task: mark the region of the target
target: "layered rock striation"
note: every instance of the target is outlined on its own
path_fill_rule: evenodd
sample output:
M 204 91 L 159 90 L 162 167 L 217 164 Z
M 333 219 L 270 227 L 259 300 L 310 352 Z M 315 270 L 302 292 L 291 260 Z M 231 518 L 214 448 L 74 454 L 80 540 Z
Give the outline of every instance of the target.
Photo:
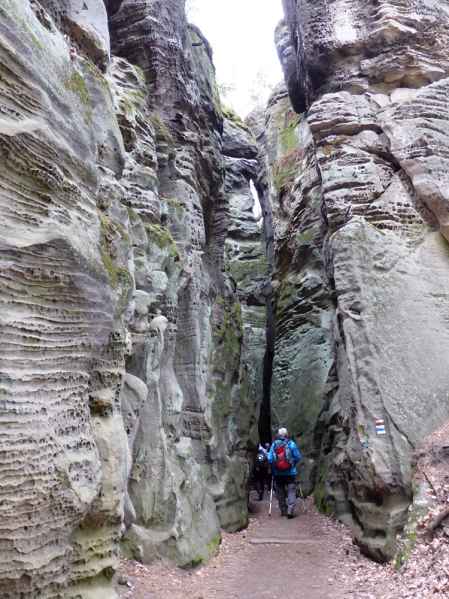
M 445 138 L 449 123 L 447 110 L 449 6 L 446 2 L 395 0 L 368 2 L 284 1 L 285 20 L 277 30 L 278 48 L 292 105 L 301 118 L 292 111 L 282 90 L 275 94 L 268 109 L 266 134 L 276 227 L 276 348 L 273 375 L 273 414 L 287 415 L 290 426 L 306 449 L 317 502 L 351 524 L 364 551 L 381 561 L 393 557 L 396 536 L 405 523 L 412 496 L 412 455 L 417 443 L 449 418 L 445 373 L 448 366 L 449 332 L 446 315 L 449 301 Z
M 111 598 L 120 539 L 127 554 L 145 561 L 164 556 L 188 567 L 209 558 L 220 541 L 220 529 L 237 530 L 247 522 L 248 449 L 255 443 L 260 396 L 258 377 L 265 350 L 265 261 L 260 225 L 252 215 L 250 182 L 256 170 L 257 148 L 247 128 L 224 118 L 215 83 L 211 49 L 199 30 L 187 24 L 182 2 L 171 0 L 62 2 L 5 0 L 0 8 L 0 243 L 1 417 L 0 534 L 1 542 L 0 593 L 3 598 Z M 257 282 L 247 274 L 257 265 Z
M 269 345 L 267 337 L 267 323 L 272 293 L 271 286 L 271 272 L 269 232 L 263 212 L 263 198 L 257 189 L 261 158 L 256 140 L 250 129 L 237 117 L 230 113 L 224 124 L 225 186 L 229 224 L 225 247 L 225 268 L 230 281 L 234 288 L 240 304 L 243 329 L 243 346 L 242 363 L 245 369 L 247 380 L 247 392 L 251 404 L 257 406 L 257 412 L 251 411 L 243 407 L 249 417 L 240 434 L 249 433 L 255 448 L 258 442 L 259 423 L 263 427 L 266 389 L 264 383 L 264 377 L 267 369 L 266 362 Z
M 1 280 L 0 437 L 0 594 L 6 598 L 114 598 L 113 579 L 121 541 L 126 554 L 147 562 L 162 556 L 187 567 L 205 561 L 220 543 L 220 529 L 237 530 L 247 523 L 248 452 L 261 436 L 268 441 L 271 426 L 287 425 L 306 454 L 303 482 L 323 509 L 331 509 L 352 526 L 363 549 L 379 561 L 392 558 L 413 497 L 413 453 L 419 442 L 449 418 L 446 378 L 449 350 L 448 170 L 449 2 L 432 0 L 326 1 L 284 0 L 285 16 L 276 37 L 286 83 L 275 90 L 265 115 L 252 115 L 248 126 L 222 107 L 215 83 L 212 50 L 200 31 L 186 22 L 184 3 L 177 0 L 4 0 L 0 9 L 0 276 Z

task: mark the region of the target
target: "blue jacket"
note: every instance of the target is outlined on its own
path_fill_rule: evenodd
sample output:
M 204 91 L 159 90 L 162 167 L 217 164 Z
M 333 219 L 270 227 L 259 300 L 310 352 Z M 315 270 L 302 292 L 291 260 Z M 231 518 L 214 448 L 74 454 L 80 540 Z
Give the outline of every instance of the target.
M 274 476 L 281 476 L 285 475 L 292 476 L 297 476 L 297 471 L 296 464 L 302 459 L 302 455 L 300 451 L 295 442 L 286 438 L 279 438 L 274 441 L 271 447 L 268 454 L 268 460 L 272 466 L 272 471 Z M 287 441 L 289 446 L 294 463 L 289 470 L 277 470 L 275 465 L 276 459 L 276 455 L 275 450 L 281 443 L 285 443 Z

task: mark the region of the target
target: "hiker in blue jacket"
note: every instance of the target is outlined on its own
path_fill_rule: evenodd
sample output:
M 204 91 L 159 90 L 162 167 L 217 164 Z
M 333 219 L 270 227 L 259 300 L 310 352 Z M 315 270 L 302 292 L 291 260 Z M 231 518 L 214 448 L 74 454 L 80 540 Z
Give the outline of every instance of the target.
M 274 479 L 275 487 L 281 513 L 282 516 L 287 516 L 289 519 L 294 517 L 296 504 L 296 479 L 297 471 L 296 464 L 302 459 L 302 455 L 295 442 L 289 439 L 287 429 L 282 427 L 278 430 L 278 434 L 276 439 L 273 443 L 268 454 L 268 460 L 272 466 L 272 472 Z

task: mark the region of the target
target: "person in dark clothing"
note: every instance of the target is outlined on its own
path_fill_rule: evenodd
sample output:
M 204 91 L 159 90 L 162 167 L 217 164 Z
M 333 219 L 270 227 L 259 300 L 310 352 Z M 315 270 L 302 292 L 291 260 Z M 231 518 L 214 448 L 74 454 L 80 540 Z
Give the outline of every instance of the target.
M 286 428 L 280 428 L 276 439 L 269 450 L 268 456 L 268 460 L 272 467 L 272 472 L 281 515 L 289 518 L 293 518 L 295 514 L 296 502 L 296 488 L 297 464 L 302 459 L 302 455 L 295 442 L 288 438 L 288 432 Z
M 257 453 L 253 471 L 254 484 L 257 492 L 259 501 L 262 501 L 263 499 L 265 487 L 269 477 L 269 472 L 268 453 L 266 449 L 260 445 Z

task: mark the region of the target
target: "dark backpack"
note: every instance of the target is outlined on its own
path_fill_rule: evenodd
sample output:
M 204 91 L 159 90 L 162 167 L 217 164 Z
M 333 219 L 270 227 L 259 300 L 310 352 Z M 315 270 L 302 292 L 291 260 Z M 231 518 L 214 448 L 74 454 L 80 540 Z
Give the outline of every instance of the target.
M 257 457 L 256 455 L 255 469 L 257 470 L 261 470 L 266 468 L 267 466 L 267 455 L 262 452 L 258 452 Z
M 287 441 L 283 441 L 280 443 L 275 445 L 275 465 L 276 469 L 280 471 L 284 471 L 288 470 L 292 467 L 293 463 L 292 455 L 291 450 Z

